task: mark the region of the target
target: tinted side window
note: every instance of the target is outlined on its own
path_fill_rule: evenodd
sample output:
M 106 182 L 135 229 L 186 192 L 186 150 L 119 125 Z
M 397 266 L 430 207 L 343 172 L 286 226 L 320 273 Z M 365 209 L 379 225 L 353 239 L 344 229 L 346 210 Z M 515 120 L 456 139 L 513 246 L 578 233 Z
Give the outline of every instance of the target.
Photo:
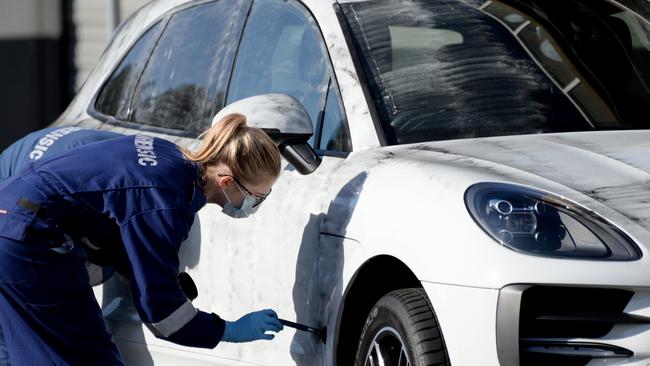
M 147 31 L 142 36 L 135 44 L 123 59 L 106 83 L 99 95 L 95 104 L 95 108 L 100 112 L 106 115 L 114 117 L 118 119 L 126 119 L 129 112 L 129 108 L 133 93 L 139 77 L 158 38 L 163 27 L 162 22 L 158 22 Z
M 336 92 L 337 87 L 335 83 L 331 82 L 329 88 L 320 137 L 320 141 L 319 148 L 325 150 L 331 150 L 345 152 L 351 152 L 352 148 L 344 113 L 340 101 Z
M 210 126 L 211 118 L 222 106 L 239 36 L 242 30 L 245 16 L 250 4 L 250 0 L 224 0 L 198 5 L 175 13 L 171 18 L 152 55 L 135 91 L 132 112 L 129 120 L 137 123 L 194 132 L 199 132 Z
M 257 0 L 249 17 L 235 65 L 227 100 L 230 103 L 250 96 L 272 92 L 289 94 L 301 102 L 307 110 L 315 127 L 315 131 L 325 105 L 325 98 L 331 73 L 327 54 L 318 27 L 307 12 L 299 5 L 291 1 L 267 0 Z M 309 143 L 314 146 L 314 136 Z

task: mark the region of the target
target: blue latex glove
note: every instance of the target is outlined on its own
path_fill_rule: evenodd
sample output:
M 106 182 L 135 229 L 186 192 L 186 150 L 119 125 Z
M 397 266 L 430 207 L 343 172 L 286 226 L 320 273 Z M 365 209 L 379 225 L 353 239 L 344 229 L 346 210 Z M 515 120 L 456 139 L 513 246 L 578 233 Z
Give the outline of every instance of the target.
M 274 334 L 266 334 L 267 331 L 279 332 L 284 328 L 278 319 L 276 312 L 270 309 L 260 311 L 253 312 L 246 315 L 234 322 L 225 321 L 225 329 L 222 341 L 235 343 L 248 342 L 258 340 L 270 340 L 274 338 Z

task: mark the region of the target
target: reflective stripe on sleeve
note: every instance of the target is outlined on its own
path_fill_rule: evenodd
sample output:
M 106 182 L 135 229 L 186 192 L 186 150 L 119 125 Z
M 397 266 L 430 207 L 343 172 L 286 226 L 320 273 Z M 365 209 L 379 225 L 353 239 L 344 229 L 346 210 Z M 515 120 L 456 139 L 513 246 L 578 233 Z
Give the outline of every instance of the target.
M 194 318 L 198 311 L 192 304 L 190 301 L 187 301 L 166 318 L 156 323 L 144 323 L 156 336 L 164 338 L 168 337 L 180 329 Z

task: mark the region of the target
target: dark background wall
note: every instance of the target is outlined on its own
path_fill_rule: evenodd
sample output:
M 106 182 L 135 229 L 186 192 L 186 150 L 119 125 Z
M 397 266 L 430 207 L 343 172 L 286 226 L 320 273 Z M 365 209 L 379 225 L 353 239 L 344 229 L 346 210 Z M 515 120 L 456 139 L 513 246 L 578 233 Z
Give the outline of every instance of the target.
M 70 4 L 72 0 L 3 0 L 0 6 L 0 79 L 0 150 L 4 148 L 30 131 L 43 127 L 55 120 L 69 102 L 73 93 L 74 68 L 71 59 L 72 33 L 70 28 L 71 22 L 66 20 L 66 14 L 70 15 Z
M 4 80 L 0 86 L 0 111 L 3 111 L 0 147 L 2 149 L 29 131 L 45 126 L 54 120 L 62 112 L 70 97 L 65 87 L 66 81 L 61 70 L 62 61 L 61 42 L 57 40 L 6 40 L 0 42 L 0 52 L 3 56 L 0 60 L 0 80 Z
M 55 120 L 65 108 L 98 60 L 116 26 L 140 7 L 146 4 L 149 0 L 0 0 L 0 151 L 27 133 L 46 126 Z

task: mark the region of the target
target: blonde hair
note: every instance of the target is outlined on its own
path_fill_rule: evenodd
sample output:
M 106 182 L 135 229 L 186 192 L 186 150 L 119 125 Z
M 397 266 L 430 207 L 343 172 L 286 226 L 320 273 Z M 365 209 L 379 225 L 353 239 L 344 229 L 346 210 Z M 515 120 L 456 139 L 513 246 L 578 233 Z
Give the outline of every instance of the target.
M 281 169 L 281 158 L 278 148 L 267 134 L 260 129 L 246 126 L 246 116 L 236 113 L 226 115 L 222 118 L 203 134 L 203 143 L 197 151 L 182 150 L 183 155 L 189 160 L 202 165 L 203 167 L 220 163 L 224 164 L 230 168 L 234 177 L 248 183 L 254 184 L 261 179 L 278 177 Z

